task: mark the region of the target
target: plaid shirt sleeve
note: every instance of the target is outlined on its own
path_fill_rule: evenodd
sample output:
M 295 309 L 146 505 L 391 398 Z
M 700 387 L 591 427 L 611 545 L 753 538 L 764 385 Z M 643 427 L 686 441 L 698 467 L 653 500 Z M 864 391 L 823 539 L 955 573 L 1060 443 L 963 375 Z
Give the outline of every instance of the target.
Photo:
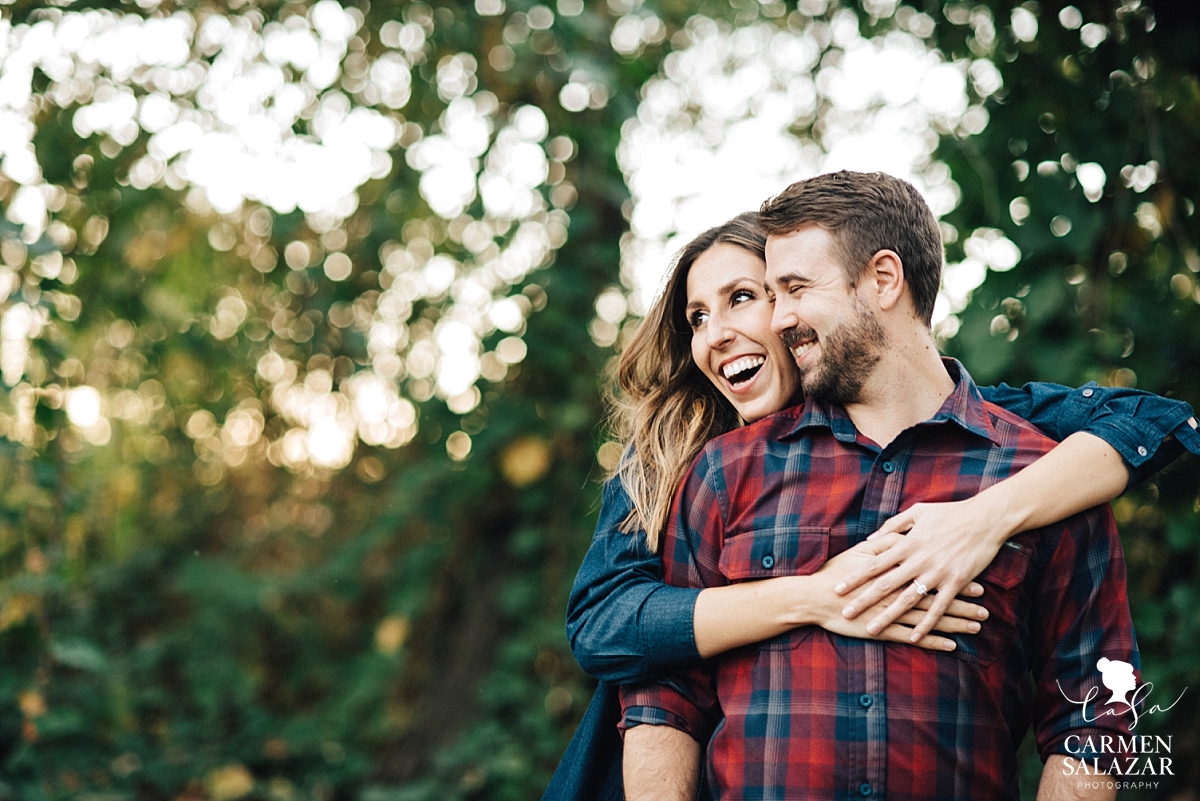
M 718 491 L 720 464 L 718 459 L 711 459 L 707 448 L 698 457 L 676 495 L 667 529 L 662 540 L 664 578 L 668 584 L 696 588 L 720 586 L 728 583 L 718 569 L 720 550 L 724 532 L 723 503 Z M 667 725 L 685 732 L 701 743 L 706 742 L 721 715 L 712 671 L 707 663 L 699 667 L 666 675 L 648 681 L 621 686 L 622 718 L 619 728 L 623 732 L 636 725 Z
M 1100 735 L 1128 737 L 1133 716 L 1123 704 L 1104 708 L 1110 695 L 1101 684 L 1097 662 L 1101 657 L 1128 662 L 1137 670 L 1140 663 L 1126 592 L 1125 560 L 1111 510 L 1105 504 L 1059 524 L 1061 535 L 1044 569 L 1034 598 L 1032 671 L 1036 686 L 1034 727 L 1038 749 L 1043 761 L 1051 754 L 1092 756 L 1079 750 L 1090 734 L 1098 743 Z M 1080 703 L 1094 687 L 1093 700 L 1085 705 Z

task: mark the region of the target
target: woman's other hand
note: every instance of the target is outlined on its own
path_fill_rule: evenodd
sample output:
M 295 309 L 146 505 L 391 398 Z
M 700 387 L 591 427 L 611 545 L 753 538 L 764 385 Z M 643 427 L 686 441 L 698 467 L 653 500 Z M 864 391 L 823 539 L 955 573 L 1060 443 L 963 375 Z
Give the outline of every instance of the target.
M 895 616 L 873 629 L 865 622 L 883 619 L 894 604 L 901 603 L 902 590 L 894 590 L 875 600 L 869 599 L 866 588 L 851 592 L 848 599 L 840 597 L 832 590 L 846 581 L 848 576 L 860 575 L 884 552 L 900 544 L 904 536 L 893 534 L 865 542 L 832 558 L 816 573 L 809 577 L 819 583 L 817 590 L 808 594 L 808 603 L 818 603 L 817 625 L 829 631 L 846 636 L 913 644 L 926 649 L 949 651 L 955 648 L 955 641 L 930 633 L 935 631 L 945 634 L 976 634 L 988 614 L 984 607 L 948 595 L 945 603 L 936 596 L 918 596 Z M 983 586 L 973 582 L 965 582 L 960 594 L 976 598 L 983 594 Z M 857 619 L 850 619 L 842 613 L 847 601 L 865 613 Z M 942 608 L 931 621 L 928 617 L 936 604 Z M 929 620 L 929 630 L 918 632 L 917 626 Z
M 917 504 L 890 519 L 862 545 L 867 556 L 834 589 L 840 596 L 850 593 L 873 578 L 872 584 L 849 598 L 842 612 L 847 619 L 854 619 L 868 611 L 866 630 L 874 634 L 903 619 L 913 620 L 913 609 L 925 610 L 910 632 L 910 641 L 915 643 L 935 629 L 940 618 L 949 611 L 956 595 L 962 594 L 968 583 L 991 563 L 1005 540 L 1013 533 L 1013 527 L 1004 523 L 1004 510 L 995 508 L 989 503 L 991 496 L 980 495 L 967 500 L 942 503 Z

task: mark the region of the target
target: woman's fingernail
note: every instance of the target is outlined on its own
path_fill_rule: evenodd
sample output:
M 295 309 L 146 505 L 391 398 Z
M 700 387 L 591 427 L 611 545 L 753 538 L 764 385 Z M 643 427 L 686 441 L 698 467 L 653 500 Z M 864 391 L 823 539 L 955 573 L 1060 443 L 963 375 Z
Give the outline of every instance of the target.
M 968 630 L 972 632 L 976 632 L 980 631 L 981 627 L 980 623 L 974 622 L 968 622 Z
M 835 593 L 839 594 L 845 591 L 846 587 L 845 581 L 838 584 L 834 587 Z
M 986 620 L 989 614 L 987 609 L 981 607 L 978 612 L 977 615 L 980 620 Z
M 951 651 L 956 648 L 956 643 L 948 640 L 944 642 L 942 646 L 944 650 Z

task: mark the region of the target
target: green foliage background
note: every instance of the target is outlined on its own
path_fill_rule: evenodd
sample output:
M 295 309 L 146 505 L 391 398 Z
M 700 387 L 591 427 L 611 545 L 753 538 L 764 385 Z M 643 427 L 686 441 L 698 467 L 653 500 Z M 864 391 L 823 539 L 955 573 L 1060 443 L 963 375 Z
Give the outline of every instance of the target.
M 544 109 L 551 133 L 575 142 L 564 177 L 576 190 L 567 238 L 551 262 L 516 286 L 530 299 L 526 359 L 500 382 L 481 382 L 482 404 L 461 416 L 436 399 L 419 404 L 420 433 L 398 450 L 359 444 L 353 464 L 342 471 L 286 470 L 254 455 L 239 466 L 213 468 L 183 428 L 198 409 L 222 419 L 239 403 L 267 392 L 255 369 L 271 319 L 281 309 L 314 321 L 311 338 L 276 345 L 290 358 L 352 372 L 364 364 L 362 334 L 330 325 L 330 308 L 377 290 L 379 247 L 415 218 L 443 232 L 397 147 L 392 172 L 361 187 L 359 208 L 345 222 L 353 278 L 335 285 L 315 269 L 259 272 L 236 250 L 214 250 L 208 231 L 221 220 L 184 204 L 186 190 L 132 188 L 127 175 L 147 137 L 115 151 L 72 130 L 72 108 L 38 100 L 35 145 L 44 176 L 70 196 L 54 217 L 75 234 L 28 243 L 28 259 L 59 249 L 79 268 L 75 282 L 40 277 L 23 261 L 20 296 L 52 317 L 23 382 L 36 399 L 32 434 L 0 438 L 0 799 L 124 798 L 523 799 L 539 796 L 592 691 L 567 650 L 562 623 L 567 590 L 590 537 L 598 499 L 602 375 L 614 351 L 595 345 L 588 330 L 597 296 L 616 283 L 629 194 L 614 156 L 623 122 L 635 114 L 639 88 L 685 40 L 687 18 L 700 12 L 733 26 L 765 19 L 784 26 L 831 18 L 845 3 L 597 3 L 514 42 L 503 29 L 534 3 L 510 0 L 500 16 L 479 16 L 473 4 L 379 1 L 361 5 L 360 54 L 370 60 L 382 51 L 377 31 L 389 20 L 427 22 L 427 55 L 415 69 L 405 119 L 431 132 L 443 110 L 433 68 L 444 54 L 473 53 L 479 82 L 506 109 L 525 102 Z M 1056 21 L 1060 3 L 1024 4 L 1041 22 L 1036 40 L 1021 42 L 1009 31 L 1013 2 L 917 2 L 933 23 L 928 41 L 951 58 L 989 58 L 1000 68 L 1005 88 L 985 103 L 991 120 L 981 134 L 943 137 L 938 151 L 962 192 L 947 257 L 962 259 L 962 240 L 979 226 L 1001 229 L 1025 254 L 1015 270 L 988 274 L 946 349 L 966 362 L 978 380 L 1121 383 L 1200 402 L 1200 308 L 1195 203 L 1200 197 L 1200 29 L 1186 3 L 1077 2 L 1085 20 L 1106 24 L 1109 38 L 1092 50 Z M 1199 482 L 1192 458 L 1115 502 L 1127 550 L 1144 673 L 1167 697 L 1200 684 Z M 85 381 L 142 389 L 160 400 L 150 424 L 120 423 L 106 446 L 82 445 L 53 390 Z M 1143 727 L 1173 736 L 1176 773 L 1153 798 L 1200 787 L 1200 704 L 1194 692 Z M 178 3 L 187 13 L 256 16 L 258 25 L 307 11 L 303 2 Z M 254 300 L 240 334 L 218 341 L 204 326 L 224 286 Z M 657 14 L 666 34 L 630 56 L 615 53 L 609 39 L 618 18 Z M 607 87 L 608 103 L 568 113 L 557 100 L 574 63 Z M 303 214 L 275 214 L 264 243 L 281 253 L 290 240 L 316 237 Z M 898 23 L 889 3 L 867 2 L 855 8 L 864 33 L 882 34 Z M 1098 203 L 1086 199 L 1071 168 L 1099 162 L 1109 179 Z M 14 25 L 54 19 L 59 11 L 19 0 L 2 10 Z M 1122 166 L 1158 162 L 1158 181 L 1139 194 L 1121 178 Z M 458 429 L 473 438 L 467 459 L 450 459 L 445 440 Z M 512 43 L 513 66 L 498 72 L 488 58 L 501 41 Z M 102 215 L 109 227 L 99 243 L 85 234 L 87 221 Z M 972 14 L 994 19 L 994 41 L 982 41 Z M 132 324 L 125 346 L 114 347 L 110 331 L 122 319 Z M 177 8 L 128 5 L 122 14 L 157 15 Z M 17 393 L 9 386 L 0 410 L 15 420 Z M 249 206 L 230 220 L 240 233 L 250 226 Z M 1026 198 L 1029 215 L 1014 223 L 1013 199 Z M 431 301 L 413 311 L 435 321 L 442 310 Z M 16 242 L 21 231 L 2 222 L 2 237 Z M 1060 216 L 1072 221 L 1064 236 L 1051 231 Z M 268 437 L 282 433 L 280 420 L 266 420 Z

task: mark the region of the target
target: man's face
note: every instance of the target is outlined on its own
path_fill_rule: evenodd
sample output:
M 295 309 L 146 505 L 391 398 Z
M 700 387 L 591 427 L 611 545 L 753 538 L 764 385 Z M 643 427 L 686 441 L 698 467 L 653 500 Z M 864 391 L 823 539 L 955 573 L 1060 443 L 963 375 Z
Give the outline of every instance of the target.
M 858 401 L 864 384 L 878 362 L 887 341 L 884 330 L 856 289 L 849 285 L 837 251 L 835 235 L 813 224 L 786 235 L 768 237 L 766 248 L 766 286 L 775 298 L 771 328 L 789 348 L 801 374 L 801 385 L 804 393 L 833 404 L 845 405 Z

